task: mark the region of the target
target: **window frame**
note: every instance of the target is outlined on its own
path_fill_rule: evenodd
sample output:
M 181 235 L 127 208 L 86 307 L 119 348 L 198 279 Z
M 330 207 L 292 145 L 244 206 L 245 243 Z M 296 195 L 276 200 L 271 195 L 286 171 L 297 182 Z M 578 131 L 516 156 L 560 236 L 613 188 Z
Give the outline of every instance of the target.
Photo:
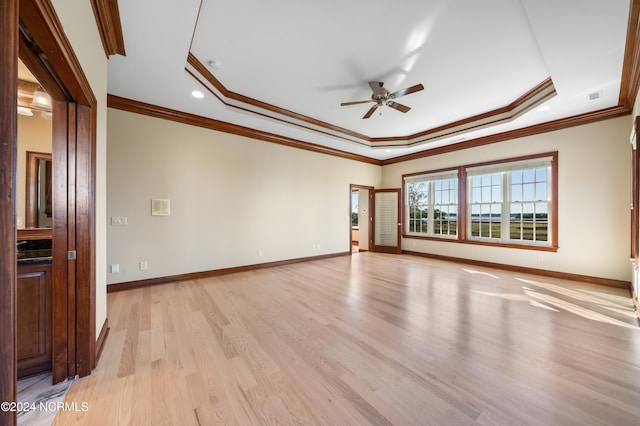
M 402 175 L 403 207 L 406 210 L 408 206 L 407 193 L 407 180 L 414 180 L 418 177 L 456 172 L 458 181 L 457 188 L 458 195 L 457 226 L 457 236 L 452 236 L 434 234 L 412 233 L 408 232 L 409 226 L 408 210 L 403 212 L 403 230 L 402 237 L 406 239 L 429 240 L 458 243 L 554 252 L 558 250 L 558 172 L 559 168 L 558 151 L 543 153 L 514 157 L 435 170 Z M 527 165 L 539 163 L 542 159 L 550 159 L 550 166 L 548 172 L 548 235 L 548 241 L 510 240 L 509 235 L 510 212 L 511 206 L 510 197 L 503 197 L 501 204 L 502 208 L 502 238 L 497 240 L 475 237 L 471 237 L 471 215 L 469 170 L 473 171 L 483 168 L 507 171 L 528 169 Z M 511 173 L 505 173 L 510 176 L 506 179 L 508 185 L 503 191 L 511 191 L 510 178 Z M 522 168 L 518 167 L 521 162 Z
M 428 238 L 445 239 L 449 240 L 458 238 L 460 225 L 459 188 L 460 179 L 458 175 L 459 171 L 458 168 L 432 171 L 425 173 L 419 173 L 403 176 L 402 194 L 403 204 L 403 234 L 418 238 Z M 427 183 L 427 232 L 422 232 L 410 231 L 410 210 L 408 185 L 414 183 Z M 435 206 L 442 205 L 456 205 L 456 235 L 435 233 Z M 450 180 L 456 178 L 456 198 L 455 203 L 435 203 L 435 182 L 440 181 Z

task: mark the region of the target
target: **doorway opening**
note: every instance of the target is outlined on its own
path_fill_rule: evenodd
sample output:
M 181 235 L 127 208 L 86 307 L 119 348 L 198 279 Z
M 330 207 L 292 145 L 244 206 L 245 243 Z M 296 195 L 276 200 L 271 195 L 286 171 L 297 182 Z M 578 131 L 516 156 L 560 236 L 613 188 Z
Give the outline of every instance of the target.
M 17 222 L 17 121 L 18 59 L 22 59 L 52 98 L 52 234 L 52 364 L 53 382 L 60 382 L 69 377 L 89 375 L 95 366 L 96 355 L 95 262 L 95 193 L 97 100 L 50 1 L 28 0 L 6 0 L 2 7 L 0 31 L 4 45 L 0 60 L 0 138 L 4 143 L 0 144 L 0 236 L 3 248 L 0 259 L 0 333 L 0 399 L 6 402 L 16 402 L 17 364 Z M 0 424 L 16 424 L 15 412 L 0 412 Z
M 374 188 L 369 186 L 351 184 L 350 187 L 350 238 L 351 254 L 369 251 L 372 243 L 372 233 L 373 229 L 371 212 L 373 207 L 373 194 Z
M 52 182 L 52 99 L 44 87 L 48 83 L 41 83 L 21 59 L 18 63 L 18 88 L 17 93 L 18 105 L 17 136 L 17 233 L 17 305 L 17 379 L 52 371 L 52 299 L 52 254 L 53 203 Z

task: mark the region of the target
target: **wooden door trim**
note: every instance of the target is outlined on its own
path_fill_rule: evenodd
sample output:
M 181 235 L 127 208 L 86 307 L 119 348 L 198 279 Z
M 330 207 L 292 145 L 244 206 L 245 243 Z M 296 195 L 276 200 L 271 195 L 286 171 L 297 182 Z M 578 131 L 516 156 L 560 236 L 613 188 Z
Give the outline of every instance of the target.
M 364 189 L 369 191 L 368 204 L 369 204 L 368 208 L 370 220 L 371 219 L 372 209 L 372 192 L 376 189 L 372 186 L 361 185 L 355 184 L 350 184 L 349 215 L 351 214 L 352 205 L 351 204 L 351 195 L 354 190 Z M 367 236 L 369 243 L 369 250 L 371 249 L 373 232 L 372 234 L 373 227 L 371 225 L 367 228 L 369 233 Z M 352 232 L 351 225 L 349 227 L 349 254 L 352 255 L 351 241 L 352 237 L 351 230 Z M 350 225 L 352 220 L 349 220 Z
M 69 195 L 65 191 L 64 202 L 57 202 L 60 221 L 54 221 L 54 278 L 59 280 L 54 286 L 54 291 L 59 291 L 64 297 L 53 299 L 59 303 L 54 308 L 54 319 L 57 314 L 64 325 L 58 328 L 59 336 L 66 336 L 64 356 L 62 343 L 55 342 L 58 352 L 54 349 L 55 362 L 67 362 L 67 376 L 88 375 L 95 366 L 95 157 L 97 114 L 97 100 L 57 16 L 50 0 L 20 0 L 20 19 L 29 30 L 33 40 L 46 55 L 46 59 L 56 73 L 56 78 L 72 101 L 54 102 L 54 121 L 56 111 L 63 111 L 54 131 L 54 144 L 68 155 L 68 162 L 65 166 Z M 77 260 L 67 260 L 67 253 L 70 249 L 76 251 Z M 61 165 L 65 159 L 59 159 Z M 81 109 L 81 115 L 76 114 Z
M 12 402 L 16 401 L 17 355 L 16 357 L 16 280 L 17 274 L 16 251 L 16 167 L 17 145 L 17 112 L 18 24 L 18 0 L 8 0 L 0 3 L 0 38 L 3 44 L 0 59 L 0 247 L 0 319 L 0 390 L 0 401 Z M 16 425 L 16 412 L 0 411 L 0 425 Z

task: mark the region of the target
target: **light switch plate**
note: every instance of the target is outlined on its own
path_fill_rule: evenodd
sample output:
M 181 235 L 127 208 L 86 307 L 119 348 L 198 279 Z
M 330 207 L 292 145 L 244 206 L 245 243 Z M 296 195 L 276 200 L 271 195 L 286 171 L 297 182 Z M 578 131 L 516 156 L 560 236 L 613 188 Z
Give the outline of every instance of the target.
M 111 225 L 114 226 L 126 226 L 127 224 L 127 217 L 111 217 Z

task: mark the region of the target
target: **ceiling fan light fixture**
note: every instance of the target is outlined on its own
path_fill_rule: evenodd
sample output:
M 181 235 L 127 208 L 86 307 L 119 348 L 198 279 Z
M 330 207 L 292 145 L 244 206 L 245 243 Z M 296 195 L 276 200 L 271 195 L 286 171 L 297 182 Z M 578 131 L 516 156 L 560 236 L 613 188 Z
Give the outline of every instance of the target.
M 17 108 L 17 112 L 19 115 L 28 116 L 33 116 L 33 113 L 31 109 L 27 107 L 22 106 L 18 106 Z
M 34 108 L 47 110 L 51 110 L 52 105 L 52 101 L 50 96 L 46 92 L 39 90 L 34 91 L 33 100 L 31 106 Z

